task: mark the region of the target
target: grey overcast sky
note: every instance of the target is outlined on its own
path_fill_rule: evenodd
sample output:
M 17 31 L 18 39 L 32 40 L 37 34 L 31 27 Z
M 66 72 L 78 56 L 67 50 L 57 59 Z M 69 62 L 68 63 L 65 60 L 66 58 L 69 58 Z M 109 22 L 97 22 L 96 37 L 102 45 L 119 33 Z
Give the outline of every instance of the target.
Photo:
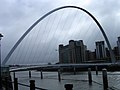
M 120 0 L 0 0 L 0 31 L 4 36 L 4 38 L 2 40 L 2 59 L 4 59 L 7 54 L 13 46 L 15 43 L 20 37 L 36 20 L 49 11 L 53 9 L 61 6 L 70 5 L 78 6 L 84 8 L 92 13 L 98 20 L 101 24 L 105 30 L 105 31 L 107 34 L 111 44 L 113 45 L 111 46 L 116 46 L 117 37 L 120 36 Z M 45 62 L 52 62 L 52 60 L 50 61 L 45 60 L 47 61 Z M 62 37 L 62 33 L 61 35 L 58 37 Z M 15 61 L 11 61 L 11 63 L 13 62 Z M 70 33 L 72 33 L 75 31 L 73 30 L 74 31 Z M 9 61 L 8 65 L 10 63 Z M 59 31 L 58 33 L 60 33 Z

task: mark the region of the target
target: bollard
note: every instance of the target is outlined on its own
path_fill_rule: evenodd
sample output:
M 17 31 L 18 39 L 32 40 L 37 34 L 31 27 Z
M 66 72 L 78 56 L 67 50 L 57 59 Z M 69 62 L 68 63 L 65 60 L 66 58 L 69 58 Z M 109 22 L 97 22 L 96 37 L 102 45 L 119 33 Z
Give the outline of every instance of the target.
M 18 79 L 16 78 L 14 78 L 14 90 L 18 90 Z
M 5 77 L 5 90 L 9 90 L 9 88 L 8 85 L 9 87 L 8 82 L 8 77 Z
M 29 71 L 29 78 L 31 78 L 31 71 Z
M 74 75 L 76 75 L 76 68 L 74 66 L 73 70 L 74 68 Z
M 88 68 L 88 77 L 89 83 L 91 86 L 92 82 L 92 79 L 91 68 Z
M 35 90 L 35 80 L 30 80 L 30 90 Z
M 65 84 L 64 86 L 66 90 L 73 90 L 72 87 L 73 89 L 73 84 Z
M 43 74 L 41 69 L 41 79 L 43 79 Z
M 96 71 L 96 75 L 98 75 L 98 67 L 96 65 L 95 69 Z
M 61 80 L 60 69 L 58 69 L 58 79 L 60 83 Z
M 13 72 L 13 81 L 15 78 L 15 72 Z
M 105 69 L 102 70 L 103 80 L 103 84 L 104 90 L 108 90 L 108 85 L 107 74 L 107 70 Z
M 11 75 L 9 77 L 9 82 L 10 80 L 9 84 L 9 88 L 11 88 L 11 90 L 13 90 L 13 85 Z M 13 78 L 13 80 L 14 80 L 14 79 Z

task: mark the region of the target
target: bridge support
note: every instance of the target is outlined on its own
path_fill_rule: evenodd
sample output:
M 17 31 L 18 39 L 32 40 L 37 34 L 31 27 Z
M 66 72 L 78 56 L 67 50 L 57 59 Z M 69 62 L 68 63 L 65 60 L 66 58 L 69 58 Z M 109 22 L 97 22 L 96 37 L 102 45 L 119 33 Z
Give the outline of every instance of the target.
M 92 85 L 92 79 L 91 68 L 88 68 L 88 76 L 89 84 Z
M 29 78 L 31 78 L 31 71 L 29 71 Z

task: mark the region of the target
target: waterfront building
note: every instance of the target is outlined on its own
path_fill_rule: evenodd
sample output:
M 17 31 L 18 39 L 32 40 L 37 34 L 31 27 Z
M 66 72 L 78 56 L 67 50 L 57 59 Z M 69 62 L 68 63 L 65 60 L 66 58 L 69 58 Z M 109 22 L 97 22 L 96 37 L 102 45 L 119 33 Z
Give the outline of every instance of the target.
M 84 45 L 83 40 L 75 41 L 74 40 L 70 40 L 68 45 L 64 46 L 62 45 L 64 44 L 59 45 L 59 62 L 62 63 L 81 63 L 85 61 L 86 59 L 86 52 L 87 46 Z
M 96 59 L 105 59 L 106 57 L 106 52 L 105 45 L 104 41 L 100 41 L 96 42 Z
M 86 53 L 86 60 L 88 61 L 92 61 L 96 60 L 96 56 L 95 51 L 93 52 L 89 50 L 87 50 Z
M 113 50 L 113 52 L 117 61 L 118 60 L 120 59 L 118 47 L 114 47 Z
M 117 46 L 118 44 L 119 55 L 120 57 L 120 37 L 118 37 Z
M 70 63 L 69 58 L 69 50 L 68 45 L 64 46 L 63 45 L 62 43 L 60 46 L 59 44 L 59 63 Z
M 119 52 L 118 47 L 114 47 L 113 50 L 115 56 L 119 56 Z

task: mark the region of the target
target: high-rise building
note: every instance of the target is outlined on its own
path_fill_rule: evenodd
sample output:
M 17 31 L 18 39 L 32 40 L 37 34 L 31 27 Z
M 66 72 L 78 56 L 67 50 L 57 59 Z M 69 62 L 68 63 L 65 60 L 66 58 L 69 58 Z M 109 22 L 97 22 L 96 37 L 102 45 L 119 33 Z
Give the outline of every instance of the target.
M 105 59 L 106 57 L 106 52 L 105 45 L 104 41 L 98 41 L 100 42 L 96 42 L 96 59 Z
M 113 52 L 115 56 L 119 56 L 119 54 L 118 47 L 114 47 L 113 50 Z
M 69 60 L 69 53 L 68 55 L 69 50 L 67 49 L 69 49 L 68 46 L 69 45 L 63 46 L 63 44 L 62 44 L 60 45 L 59 46 L 59 63 L 70 63 Z
M 71 40 L 70 40 L 68 45 L 64 46 L 62 45 L 63 44 L 59 45 L 59 62 L 62 63 L 80 63 L 85 61 L 86 59 L 86 54 L 85 56 L 86 52 L 86 48 L 87 48 L 84 44 L 82 40 L 77 41 Z
M 113 52 L 115 56 L 116 60 L 119 60 L 119 52 L 118 47 L 114 47 L 113 50 Z
M 118 37 L 117 46 L 118 44 L 119 55 L 120 57 L 120 37 Z

